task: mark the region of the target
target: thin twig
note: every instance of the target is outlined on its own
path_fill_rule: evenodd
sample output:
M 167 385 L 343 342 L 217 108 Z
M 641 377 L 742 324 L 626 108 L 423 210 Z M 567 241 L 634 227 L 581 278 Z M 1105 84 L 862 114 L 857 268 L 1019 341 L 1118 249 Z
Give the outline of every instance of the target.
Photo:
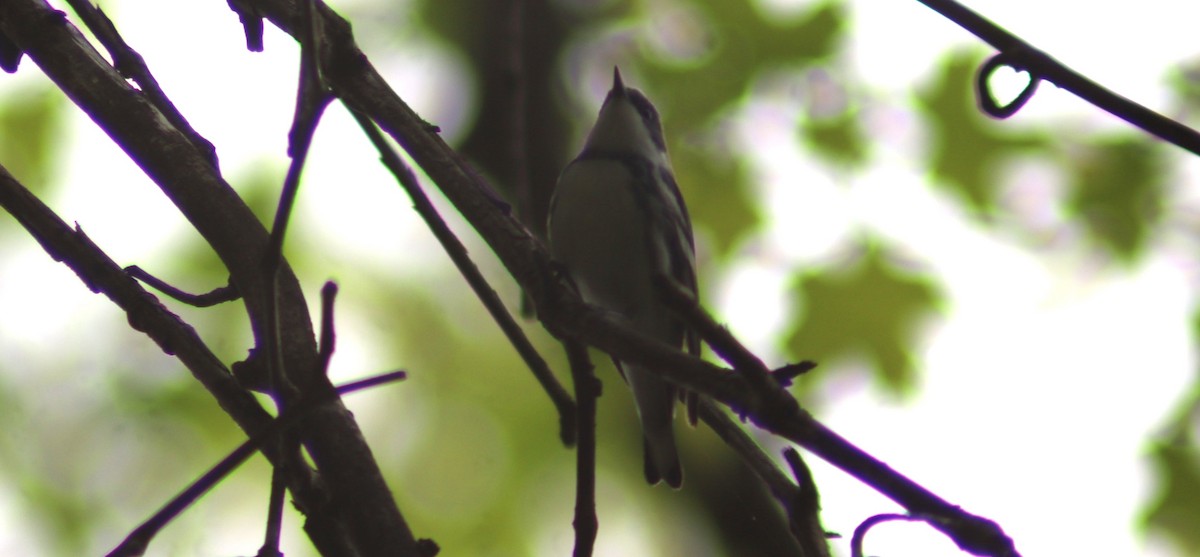
M 254 5 L 243 0 L 227 0 L 228 5 L 233 12 L 238 15 L 239 20 L 243 27 L 246 41 L 247 50 L 251 52 L 262 52 L 264 48 L 264 26 L 263 17 Z
M 829 549 L 819 518 L 819 505 L 815 503 L 817 496 L 815 485 L 810 483 L 798 485 L 790 480 L 754 440 L 722 409 L 706 397 L 700 397 L 698 404 L 699 417 L 754 471 L 787 513 L 790 530 L 800 547 L 802 557 L 829 557 Z M 804 504 L 810 501 L 814 504 Z
M 382 135 L 371 120 L 357 111 L 351 110 L 352 115 L 380 154 L 381 161 L 396 178 L 413 202 L 414 209 L 423 219 L 459 271 L 522 358 L 550 398 L 559 415 L 561 440 L 568 446 L 574 444 L 576 404 L 555 377 L 549 367 L 507 309 L 497 293 L 488 283 L 470 257 L 465 247 L 441 217 L 421 187 L 413 173 Z
M 330 362 L 336 346 L 336 334 L 334 320 L 334 304 L 338 289 L 337 284 L 332 281 L 327 281 L 321 291 L 322 309 L 319 348 L 318 355 L 322 373 L 327 375 Z
M 598 530 L 598 520 L 596 514 L 595 485 L 596 441 L 595 434 L 596 402 L 601 392 L 601 384 L 594 374 L 594 368 L 588 355 L 586 346 L 576 341 L 569 340 L 564 342 L 574 382 L 577 405 L 578 440 L 576 466 L 576 500 L 573 524 L 575 531 L 575 542 L 573 557 L 588 557 L 592 555 Z
M 895 521 L 918 521 L 922 519 L 913 516 L 901 514 L 887 513 L 872 516 L 865 520 L 856 527 L 851 539 L 851 557 L 864 557 L 863 545 L 866 533 L 873 527 L 886 522 Z
M 237 300 L 240 296 L 235 285 L 231 282 L 224 286 L 203 294 L 191 294 L 169 284 L 137 266 L 133 265 L 124 268 L 128 274 L 171 298 L 188 305 L 201 308 L 208 307 L 222 303 Z
M 279 323 L 278 272 L 283 260 L 282 250 L 304 167 L 314 134 L 324 110 L 332 98 L 320 79 L 316 51 L 319 47 L 312 0 L 304 1 L 301 41 L 301 59 L 298 90 L 292 127 L 289 133 L 288 153 L 291 160 L 282 190 L 263 263 L 263 282 L 266 286 L 265 331 L 265 347 L 270 393 L 282 414 L 301 398 L 302 391 L 293 382 L 286 369 Z M 266 533 L 259 557 L 273 557 L 278 556 L 284 497 L 284 478 L 290 468 L 302 465 L 301 460 L 285 459 L 273 467 Z M 276 439 L 284 455 L 297 455 L 301 440 L 297 430 L 284 430 Z M 332 350 L 325 354 L 317 353 L 320 365 L 328 365 Z M 330 318 L 321 322 L 329 327 L 332 323 L 332 305 L 323 305 Z
M 261 266 L 269 234 L 243 200 L 184 136 L 163 127 L 163 115 L 146 97 L 118 73 L 66 17 L 41 0 L 0 0 L 0 31 L 16 45 L 154 181 L 220 257 L 243 296 L 257 347 L 265 345 L 265 288 Z M 289 479 L 289 487 L 297 504 L 308 512 L 304 527 L 321 554 L 345 555 L 351 547 L 365 554 L 388 553 L 414 556 L 420 546 L 400 511 L 352 414 L 336 403 L 306 420 L 304 434 L 308 454 L 320 472 L 319 488 L 312 487 L 313 472 Z M 285 340 L 284 360 L 303 386 L 319 394 L 333 389 L 327 378 L 317 373 L 316 339 L 303 291 L 295 275 L 286 265 L 278 272 L 279 330 Z M 226 412 L 241 405 L 238 395 L 255 400 L 243 390 L 233 394 L 209 388 Z M 185 341 L 169 332 L 163 336 L 147 331 L 169 353 L 193 349 L 160 342 L 164 339 Z M 161 323 L 138 321 L 142 316 L 132 312 L 130 322 L 139 331 Z M 124 280 L 137 283 L 115 268 Z M 268 450 L 274 463 L 280 456 Z M 227 373 L 228 383 L 238 386 Z
M 1003 63 L 1019 71 L 1028 71 L 1031 77 L 1031 86 L 1039 79 L 1043 79 L 1071 92 L 1088 102 L 1156 136 L 1200 156 L 1200 132 L 1155 112 L 1102 86 L 1059 62 L 1046 53 L 1036 48 L 968 8 L 952 0 L 918 0 L 922 3 L 972 33 L 998 50 Z M 980 90 L 981 99 L 988 92 Z M 996 116 L 1004 116 L 1003 111 Z
M 266 351 L 271 393 L 280 405 L 300 397 L 300 391 L 291 380 L 285 369 L 278 323 L 277 272 L 282 263 L 282 252 L 288 226 L 298 191 L 301 176 L 316 128 L 325 109 L 333 97 L 321 81 L 317 60 L 317 51 L 320 47 L 312 0 L 307 0 L 303 5 L 301 43 L 301 60 L 297 98 L 292 126 L 289 135 L 288 153 L 292 159 L 286 174 L 263 263 L 264 283 L 267 287 L 266 302 Z
M 278 435 L 295 425 L 299 420 L 311 414 L 320 406 L 347 394 L 370 387 L 407 378 L 404 371 L 395 371 L 342 385 L 324 400 L 317 400 L 305 403 L 295 411 L 287 412 L 241 444 L 208 471 L 169 501 L 152 516 L 132 531 L 118 546 L 108 553 L 107 557 L 122 557 L 142 555 L 149 544 L 159 531 L 253 455 L 260 450 L 266 451 L 273 446 Z
M 283 557 L 280 547 L 283 514 L 286 495 L 286 486 L 283 473 L 283 466 L 273 467 L 270 487 L 269 501 L 264 542 L 256 557 Z
M 812 544 L 805 548 L 813 555 L 828 557 L 829 546 L 826 540 L 831 537 L 837 537 L 825 531 L 820 521 L 820 500 L 818 490 L 809 468 L 795 448 L 789 447 L 783 451 L 783 455 L 796 480 L 797 489 L 793 498 L 787 505 L 790 520 L 789 525 L 794 536 L 802 542 Z

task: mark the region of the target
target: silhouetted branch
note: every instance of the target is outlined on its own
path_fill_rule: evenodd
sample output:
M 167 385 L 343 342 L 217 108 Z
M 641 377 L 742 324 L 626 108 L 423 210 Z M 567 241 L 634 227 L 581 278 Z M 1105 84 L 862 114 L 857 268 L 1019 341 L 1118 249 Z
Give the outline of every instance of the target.
M 351 111 L 357 122 L 380 154 L 381 160 L 401 185 L 412 200 L 414 209 L 424 220 L 447 254 L 549 396 L 559 415 L 560 437 L 564 444 L 568 446 L 575 444 L 576 412 L 575 402 L 558 381 L 549 367 L 507 309 L 497 293 L 488 283 L 470 257 L 466 248 L 441 217 L 421 187 L 413 173 L 382 135 L 371 120 L 357 111 Z
M 753 439 L 719 407 L 706 397 L 701 397 L 698 404 L 699 417 L 753 470 L 784 509 L 788 517 L 789 527 L 801 550 L 801 557 L 829 557 L 829 550 L 819 516 L 818 496 L 815 484 L 808 478 L 808 483 L 794 484 Z
M 1030 83 L 1016 101 L 1005 107 L 997 106 L 984 79 L 980 79 L 977 86 L 982 108 L 997 118 L 1009 117 L 1031 96 L 1038 80 L 1045 80 L 1071 92 L 1088 102 L 1154 135 L 1200 156 L 1200 133 L 1178 122 L 1157 113 L 1100 85 L 1059 62 L 1046 53 L 1036 48 L 968 8 L 952 0 L 918 0 L 970 32 L 1001 52 L 996 57 L 986 62 L 981 73 L 988 75 L 998 66 L 1005 65 L 1030 74 Z
M 318 355 L 322 372 L 327 375 L 330 362 L 336 346 L 336 334 L 334 320 L 334 304 L 338 289 L 337 284 L 332 281 L 327 281 L 321 290 L 322 308 L 321 314 L 322 318 L 320 332 L 319 351 Z
M 643 365 L 680 386 L 704 394 L 745 414 L 758 426 L 788 438 L 863 481 L 913 511 L 945 517 L 960 544 L 977 549 L 981 554 L 1016 555 L 1012 543 L 994 523 L 966 514 L 842 439 L 812 418 L 775 380 L 762 380 L 765 371 L 756 364 L 735 374 L 641 335 L 623 323 L 586 304 L 567 286 L 541 243 L 530 235 L 511 213 L 508 206 L 489 193 L 493 190 L 390 89 L 355 44 L 348 23 L 321 3 L 319 9 L 329 44 L 321 60 L 324 75 L 334 92 L 352 109 L 370 116 L 406 150 L 489 245 L 515 279 L 530 293 L 544 325 L 556 337 L 578 340 L 602 350 L 617 359 Z M 294 33 L 295 6 L 285 0 L 258 0 L 254 2 L 272 22 L 289 33 Z
M 818 490 L 807 465 L 794 448 L 789 447 L 783 451 L 783 455 L 793 473 L 797 483 L 796 495 L 785 505 L 789 510 L 789 525 L 796 539 L 806 540 L 813 545 L 805 547 L 813 555 L 828 555 L 828 544 L 825 540 L 838 536 L 825 531 L 820 522 L 820 503 Z
M 264 24 L 262 16 L 255 7 L 236 0 L 226 0 L 231 10 L 238 15 L 240 23 L 243 25 L 247 49 L 251 52 L 262 52 L 264 48 L 263 36 L 264 34 Z
M 220 257 L 244 301 L 258 347 L 264 346 L 267 285 L 263 280 L 262 265 L 269 234 L 235 191 L 226 183 L 200 149 L 166 123 L 159 109 L 109 65 L 68 20 L 41 0 L 5 0 L 0 3 L 0 30 L 131 157 L 175 204 Z M 347 545 L 364 554 L 387 553 L 413 556 L 422 550 L 400 512 L 352 415 L 337 400 L 318 411 L 304 423 L 304 443 L 321 476 L 321 484 L 339 497 L 311 498 L 303 494 L 305 486 L 289 478 L 289 486 L 309 515 L 304 527 L 323 551 L 327 540 L 338 538 L 344 543 L 329 545 L 330 553 Z M 285 262 L 278 274 L 279 336 L 288 377 L 305 396 L 317 396 L 334 388 L 319 370 L 312 324 L 299 282 Z M 215 392 L 223 407 L 230 403 Z
M 863 544 L 867 532 L 873 527 L 886 522 L 895 521 L 920 521 L 920 518 L 909 515 L 890 513 L 875 515 L 865 520 L 857 526 L 851 539 L 851 557 L 864 557 Z
M 576 533 L 573 557 L 591 557 L 599 525 L 596 514 L 595 484 L 596 440 L 595 434 L 596 422 L 597 399 L 601 394 L 601 384 L 594 374 L 594 369 L 585 345 L 569 340 L 564 342 L 574 382 L 577 405 L 578 443 L 576 451 L 577 478 L 575 511 L 573 525 Z
M 52 258 L 65 264 L 75 272 L 90 290 L 104 294 L 126 313 L 131 327 L 146 334 L 167 354 L 176 356 L 213 396 L 224 411 L 252 438 L 271 427 L 272 418 L 250 394 L 241 387 L 222 363 L 208 348 L 191 327 L 173 314 L 105 254 L 79 229 L 72 229 L 31 193 L 17 182 L 4 168 L 0 166 L 0 206 L 13 215 Z M 290 479 L 294 495 L 298 501 L 308 502 L 318 509 L 317 503 L 327 498 L 317 485 L 314 476 L 307 468 L 298 468 Z M 312 531 L 336 532 L 340 528 L 328 514 L 315 512 L 309 515 Z M 279 462 L 280 456 L 275 447 L 266 447 L 263 452 L 271 462 Z
M 295 425 L 322 404 L 327 404 L 346 394 L 406 378 L 406 372 L 395 371 L 341 385 L 329 399 L 309 402 L 271 422 L 257 434 L 245 441 L 208 471 L 169 501 L 158 511 L 131 532 L 118 546 L 108 553 L 106 557 L 127 557 L 143 555 L 152 539 L 170 522 L 257 452 L 268 452 L 275 443 L 279 435 Z M 278 553 L 278 525 L 269 525 L 268 541 L 263 549 L 272 548 Z M 326 547 L 321 550 L 326 555 L 352 555 L 354 550 L 346 548 L 335 550 Z M 272 506 L 283 500 L 272 497 Z M 275 480 L 278 476 L 273 475 L 272 491 L 276 489 Z M 270 509 L 276 516 L 281 509 Z
M 128 274 L 175 300 L 194 307 L 203 308 L 238 299 L 240 295 L 237 291 L 236 286 L 231 283 L 203 294 L 192 294 L 184 291 L 152 275 L 138 266 L 134 265 L 124 268 Z

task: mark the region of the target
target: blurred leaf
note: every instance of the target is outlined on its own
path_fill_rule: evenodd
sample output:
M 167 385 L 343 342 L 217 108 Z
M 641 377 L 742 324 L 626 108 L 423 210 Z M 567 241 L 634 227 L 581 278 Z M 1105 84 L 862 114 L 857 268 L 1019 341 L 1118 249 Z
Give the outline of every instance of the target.
M 789 20 L 771 16 L 749 0 L 695 0 L 691 2 L 704 17 L 714 38 L 715 48 L 702 65 L 680 65 L 668 60 L 648 59 L 641 74 L 669 122 L 666 127 L 686 132 L 708 123 L 716 113 L 742 97 L 761 72 L 782 67 L 795 67 L 833 56 L 843 34 L 846 17 L 841 2 L 820 3 L 802 16 Z
M 1098 142 L 1071 165 L 1073 174 L 1068 204 L 1069 210 L 1079 219 L 1095 241 L 1126 262 L 1136 259 L 1145 247 L 1151 228 L 1161 219 L 1164 192 L 1165 158 L 1159 145 L 1139 136 L 1128 135 Z
M 755 203 L 742 164 L 734 160 L 714 156 L 710 153 L 697 149 L 683 148 L 673 153 L 677 181 L 688 204 L 690 215 L 697 228 L 701 228 L 709 232 L 710 246 L 716 251 L 718 256 L 728 255 L 744 234 L 754 229 L 762 218 Z
M 1195 526 L 1200 523 L 1200 451 L 1195 442 L 1194 428 L 1200 421 L 1200 382 L 1200 375 L 1194 375 L 1191 389 L 1167 415 L 1161 440 L 1152 444 L 1149 458 L 1154 470 L 1155 489 L 1142 513 L 1141 523 L 1146 530 L 1162 534 L 1176 544 L 1181 555 L 1200 555 L 1200 531 Z M 1191 330 L 1194 345 L 1200 339 L 1200 312 L 1193 312 Z
M 0 162 L 24 185 L 35 193 L 41 192 L 53 180 L 59 146 L 64 143 L 63 130 L 61 124 L 64 104 L 62 95 L 56 91 L 52 93 L 45 88 L 36 88 L 7 94 L 0 106 L 0 137 L 11 138 L 7 141 L 0 141 Z
M 857 111 L 847 110 L 830 117 L 806 119 L 801 126 L 801 137 L 815 153 L 831 163 L 853 167 L 861 167 L 867 160 L 869 146 Z
M 95 516 L 103 514 L 104 510 L 86 496 L 82 496 L 76 491 L 83 485 L 65 485 L 38 476 L 31 471 L 28 475 L 19 480 L 22 499 L 28 505 L 24 510 L 38 516 L 38 523 L 44 525 L 45 530 L 52 533 L 46 540 L 48 546 L 54 548 L 63 555 L 84 554 L 88 548 L 89 537 L 95 535 Z
M 915 373 L 911 350 L 918 341 L 922 324 L 937 311 L 941 298 L 940 288 L 929 278 L 899 267 L 892 262 L 886 250 L 872 241 L 865 246 L 866 252 L 850 267 L 825 272 L 800 275 L 796 281 L 795 292 L 805 307 L 785 338 L 786 348 L 793 357 L 815 360 L 824 364 L 833 359 L 864 355 L 875 367 L 880 382 L 891 391 L 902 394 L 912 387 Z
M 1194 122 L 1200 120 L 1200 59 L 1194 59 L 1180 65 L 1168 78 L 1168 83 L 1177 96 L 1179 102 L 1186 108 L 1182 112 L 1185 117 L 1190 115 L 1190 118 L 1180 118 L 1181 122 Z
M 833 56 L 845 27 L 845 15 L 840 3 L 822 3 L 794 19 L 772 18 L 753 3 L 745 0 L 729 1 L 698 0 L 691 3 L 704 20 L 715 43 L 713 50 L 700 64 L 680 64 L 673 61 L 651 58 L 642 65 L 640 74 L 663 113 L 678 179 L 688 201 L 695 227 L 710 231 L 711 244 L 718 257 L 728 255 L 743 237 L 757 226 L 760 220 L 747 175 L 740 163 L 732 161 L 726 141 L 717 141 L 701 146 L 688 145 L 687 138 L 708 134 L 714 118 L 718 113 L 743 98 L 748 87 L 764 72 L 782 67 L 800 66 Z
M 957 51 L 943 62 L 942 71 L 935 80 L 918 93 L 917 106 L 924 111 L 931 136 L 929 165 L 939 184 L 958 194 L 973 209 L 987 216 L 995 208 L 1001 165 L 1011 155 L 1045 145 L 1047 140 L 1043 133 L 1013 130 L 1013 126 L 999 123 L 984 116 L 977 108 L 974 91 L 975 73 L 983 58 L 976 51 Z
M 1157 481 L 1157 499 L 1150 507 L 1144 518 L 1145 528 L 1164 534 L 1176 544 L 1182 555 L 1200 555 L 1200 531 L 1197 527 L 1200 521 L 1200 453 L 1192 442 L 1160 443 L 1152 449 L 1151 460 L 1156 472 L 1154 476 Z

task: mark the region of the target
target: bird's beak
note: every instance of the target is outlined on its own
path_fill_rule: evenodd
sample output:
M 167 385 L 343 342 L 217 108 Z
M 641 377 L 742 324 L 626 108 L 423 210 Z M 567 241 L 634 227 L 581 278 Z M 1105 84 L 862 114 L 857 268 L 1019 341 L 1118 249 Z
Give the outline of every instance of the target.
M 625 91 L 625 86 L 622 81 L 618 66 L 614 66 L 613 77 L 613 81 L 612 92 L 617 94 L 624 97 Z

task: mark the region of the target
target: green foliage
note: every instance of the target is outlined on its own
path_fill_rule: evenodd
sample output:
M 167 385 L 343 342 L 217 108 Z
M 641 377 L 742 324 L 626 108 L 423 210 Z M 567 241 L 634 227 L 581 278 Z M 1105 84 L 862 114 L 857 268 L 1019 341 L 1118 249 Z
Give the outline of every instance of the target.
M 675 132 L 687 133 L 692 127 L 705 125 L 718 113 L 745 96 L 746 87 L 766 71 L 807 66 L 830 58 L 840 45 L 846 24 L 846 14 L 841 3 L 827 2 L 818 4 L 800 17 L 788 21 L 770 17 L 749 0 L 719 1 L 695 1 L 691 3 L 704 19 L 703 23 L 712 35 L 712 49 L 698 65 L 649 56 L 641 70 L 647 88 L 654 92 L 656 104 L 666 108 L 672 126 L 684 125 Z
M 700 63 L 691 63 L 651 56 L 642 64 L 640 73 L 658 106 L 663 107 L 668 139 L 672 146 L 678 180 L 688 198 L 695 227 L 710 232 L 711 245 L 718 256 L 726 256 L 760 223 L 761 215 L 752 202 L 752 188 L 741 164 L 734 161 L 726 142 L 720 140 L 701 147 L 690 145 L 683 139 L 711 132 L 710 126 L 719 114 L 744 99 L 748 87 L 763 73 L 785 67 L 802 67 L 822 62 L 833 56 L 840 44 L 846 24 L 846 15 L 840 3 L 830 2 L 818 4 L 799 17 L 788 20 L 770 17 L 748 0 L 725 2 L 699 1 L 689 2 L 712 38 L 712 46 Z
M 870 146 L 857 111 L 844 110 L 836 115 L 806 119 L 801 126 L 801 136 L 813 153 L 836 165 L 854 168 L 861 167 L 868 159 Z
M 796 278 L 794 293 L 804 306 L 801 316 L 785 336 L 786 348 L 792 356 L 826 363 L 839 358 L 862 356 L 873 365 L 881 384 L 896 393 L 903 394 L 913 386 L 916 368 L 911 354 L 920 340 L 923 325 L 938 309 L 941 297 L 940 289 L 931 278 L 897 266 L 887 249 L 873 240 L 867 242 L 864 253 L 849 267 L 818 273 L 802 274 Z
M 741 238 L 759 222 L 761 215 L 748 184 L 744 164 L 737 160 L 714 156 L 710 149 L 684 147 L 672 153 L 677 180 L 686 199 L 692 220 L 700 235 L 709 240 L 709 244 L 718 254 L 727 255 Z
M 1181 555 L 1200 555 L 1200 529 L 1195 528 L 1200 522 L 1200 506 L 1196 505 L 1200 498 L 1200 454 L 1194 442 L 1166 442 L 1155 445 L 1150 456 L 1158 486 L 1154 502 L 1150 504 L 1144 518 L 1146 528 L 1166 535 L 1179 549 Z
M 1165 160 L 1161 147 L 1147 138 L 1123 134 L 1117 137 L 1100 139 L 1071 165 L 1072 175 L 1068 205 L 1070 212 L 1079 220 L 1089 233 L 1088 237 L 1124 261 L 1129 262 L 1136 259 L 1146 247 L 1152 229 L 1162 216 L 1163 198 L 1165 194 Z
M 50 91 L 43 87 L 31 88 L 8 95 L 0 105 L 0 139 L 0 160 L 7 169 L 30 190 L 39 194 L 53 181 L 61 145 L 65 140 L 61 123 L 64 109 L 63 96 L 56 91 Z
M 1043 133 L 1013 130 L 1013 126 L 1001 124 L 982 115 L 974 104 L 975 73 L 983 59 L 976 50 L 955 52 L 943 63 L 941 73 L 916 96 L 917 106 L 923 110 L 930 131 L 929 168 L 938 185 L 956 193 L 970 208 L 985 216 L 993 213 L 996 208 L 999 171 L 1011 156 L 1047 146 L 1048 142 Z
M 371 270 L 372 263 L 340 256 L 303 227 L 293 227 L 286 254 L 308 285 L 343 270 L 338 310 L 345 334 L 382 353 L 370 356 L 408 370 L 411 378 L 403 384 L 350 399 L 395 486 L 400 505 L 419 533 L 436 537 L 446 554 L 531 554 L 538 519 L 553 520 L 563 532 L 568 507 L 573 453 L 560 446 L 553 407 L 458 277 L 449 274 L 440 253 L 412 274 Z M 698 231 L 725 265 L 738 264 L 730 257 L 760 225 L 761 214 L 746 160 L 719 131 L 719 119 L 747 101 L 752 85 L 766 74 L 836 66 L 851 23 L 848 10 L 839 2 L 815 2 L 793 18 L 764 13 L 756 0 L 678 0 L 696 19 L 708 40 L 701 56 L 676 60 L 635 40 L 619 61 L 662 109 L 676 173 Z M 1079 236 L 1129 263 L 1148 251 L 1166 209 L 1171 158 L 1165 148 L 1135 135 L 1066 137 L 1070 126 L 1033 130 L 983 117 L 974 104 L 974 79 L 982 54 L 973 49 L 949 54 L 914 100 L 928 131 L 929 181 L 973 213 L 989 216 L 999 211 L 1003 171 L 1014 159 L 1031 154 L 1053 160 L 1067 178 L 1066 197 L 1057 201 L 1086 234 Z M 941 310 L 944 296 L 937 277 L 905 267 L 883 239 L 870 238 L 853 264 L 796 274 L 793 293 L 798 309 L 781 338 L 789 355 L 829 364 L 856 357 L 868 363 L 879 385 L 894 393 L 909 393 L 917 381 L 922 328 Z M 685 455 L 689 489 L 679 493 L 644 489 L 640 477 L 641 441 L 629 394 L 600 354 L 594 354 L 604 386 L 599 423 L 601 481 L 639 488 L 638 512 L 658 518 L 729 509 L 713 504 L 701 511 L 696 486 L 705 475 L 718 478 L 732 457 L 708 432 L 681 435 L 681 445 L 697 454 Z M 106 409 L 143 421 L 141 454 L 129 460 L 153 460 L 156 451 L 193 464 L 212 462 L 241 436 L 181 369 L 170 370 L 184 383 L 150 384 L 115 382 Z M 60 94 L 6 95 L 0 107 L 0 136 L 22 141 L 0 141 L 0 161 L 34 191 L 53 181 L 64 104 Z M 32 505 L 65 554 L 83 553 L 93 542 L 99 510 L 83 482 L 62 484 L 34 460 L 0 459 L 0 469 Z M 1160 492 L 1145 517 L 1148 528 L 1167 534 L 1188 554 L 1199 554 L 1200 456 L 1190 435 L 1153 447 Z M 796 134 L 816 156 L 836 166 L 857 169 L 869 163 L 875 144 L 859 106 L 802 119 Z M 498 47 L 490 33 L 500 24 L 475 2 L 426 0 L 417 4 L 421 21 L 401 33 L 429 32 L 469 53 Z M 577 39 L 641 28 L 659 3 L 631 0 L 599 3 L 560 2 L 562 18 L 534 23 Z M 224 285 L 227 272 L 200 237 L 189 232 L 152 271 L 190 291 Z M 227 362 L 244 356 L 250 334 L 240 302 L 196 311 L 169 303 Z M 233 183 L 265 224 L 272 219 L 284 168 L 267 168 Z M 23 394 L 0 382 L 0 404 L 8 424 L 37 416 L 17 403 Z M 558 347 L 532 324 L 527 328 L 556 371 L 566 370 Z M 1200 105 L 1194 74 L 1176 83 L 1192 110 Z M 374 396 L 387 400 L 386 412 L 373 413 L 361 400 Z M 165 479 L 160 474 L 147 476 L 158 485 L 183 484 L 187 473 Z M 554 102 L 533 108 L 538 117 L 557 117 Z M 517 298 L 506 276 L 492 282 L 512 300 Z M 0 444 L 0 456 L 15 457 L 25 447 Z M 471 251 L 482 267 L 489 263 L 486 249 Z M 181 456 L 181 437 L 197 452 Z M 361 356 L 349 348 L 334 358 Z M 587 52 L 588 61 L 612 54 Z M 161 501 L 156 494 L 138 512 Z

